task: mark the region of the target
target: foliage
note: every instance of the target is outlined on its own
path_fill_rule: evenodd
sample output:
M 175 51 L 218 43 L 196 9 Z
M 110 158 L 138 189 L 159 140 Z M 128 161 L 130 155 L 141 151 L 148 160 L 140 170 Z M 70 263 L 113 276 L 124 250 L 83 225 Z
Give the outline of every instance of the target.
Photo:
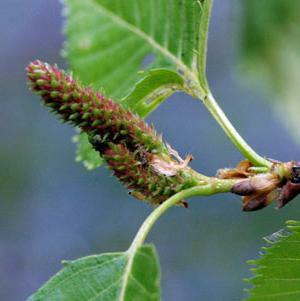
M 256 265 L 257 267 L 252 270 L 254 274 L 254 278 L 247 280 L 256 287 L 250 289 L 250 295 L 247 301 L 254 301 L 258 300 L 271 301 L 284 300 L 293 301 L 299 300 L 300 296 L 300 264 L 300 222 L 292 221 L 287 221 L 287 227 L 277 232 L 266 238 L 266 240 L 269 246 L 262 249 L 262 256 L 257 260 L 250 261 L 249 263 Z
M 90 170 L 94 169 L 102 165 L 103 161 L 103 160 L 94 149 L 90 147 L 90 145 L 87 134 L 83 132 L 81 132 L 73 137 L 72 141 L 78 144 L 76 152 L 76 162 L 82 162 L 87 169 Z
M 149 245 L 144 245 L 133 253 L 128 252 L 120 253 L 110 253 L 85 257 L 74 261 L 63 261 L 65 268 L 47 282 L 37 293 L 30 297 L 28 301 L 88 301 L 94 300 L 109 301 L 118 301 L 122 300 L 127 301 L 141 300 L 148 301 L 155 301 L 160 300 L 160 291 L 159 286 L 160 274 L 157 256 L 154 247 Z

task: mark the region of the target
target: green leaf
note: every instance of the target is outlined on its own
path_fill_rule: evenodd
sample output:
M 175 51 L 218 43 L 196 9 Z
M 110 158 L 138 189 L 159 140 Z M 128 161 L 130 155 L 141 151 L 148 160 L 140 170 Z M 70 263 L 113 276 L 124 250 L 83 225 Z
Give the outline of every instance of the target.
M 95 151 L 92 147 L 88 139 L 88 137 L 86 133 L 82 132 L 73 137 L 72 141 L 76 143 L 77 143 L 76 157 L 75 158 L 76 162 L 82 162 L 87 169 L 90 170 L 94 169 L 102 165 L 103 161 L 98 152 Z
M 158 68 L 166 68 L 184 73 L 184 77 L 197 84 L 199 80 L 205 77 L 206 48 L 207 30 L 211 4 L 211 0 L 129 0 L 125 1 L 113 0 L 66 0 L 67 8 L 67 21 L 66 31 L 68 42 L 66 48 L 66 53 L 74 73 L 80 77 L 86 84 L 92 84 L 97 88 L 103 88 L 108 95 L 119 101 L 129 94 L 135 84 L 143 77 L 137 71 Z M 143 66 L 143 61 L 151 55 L 155 58 L 147 66 Z M 207 87 L 201 87 L 203 91 Z
M 155 109 L 162 102 L 177 90 L 183 90 L 192 95 L 196 94 L 203 98 L 208 88 L 205 71 L 206 67 L 206 58 L 207 36 L 212 0 L 128 0 L 124 1 L 116 0 L 65 0 L 66 5 L 67 23 L 65 30 L 67 38 L 65 52 L 70 64 L 73 73 L 85 83 L 102 90 L 108 96 L 127 105 L 134 111 L 145 117 Z M 87 160 L 84 161 L 89 165 L 94 165 Z M 83 145 L 84 149 L 87 149 L 87 145 Z
M 145 245 L 137 249 L 136 253 L 123 252 L 125 253 L 110 253 L 85 257 L 74 261 L 64 262 L 65 267 L 39 290 L 26 301 L 136 301 L 160 301 L 160 273 L 158 260 L 154 246 Z
M 175 72 L 170 70 L 162 69 L 153 69 L 148 71 L 144 78 L 139 82 L 136 85 L 133 91 L 124 99 L 123 104 L 134 112 L 138 113 L 141 117 L 145 117 L 159 105 L 163 101 L 174 92 L 175 89 L 179 90 L 183 85 L 183 81 L 182 77 Z M 164 89 L 161 89 L 162 85 L 164 85 Z
M 296 301 L 300 300 L 300 222 L 292 221 L 287 222 L 287 227 L 272 235 L 266 239 L 270 246 L 264 247 L 262 256 L 257 260 L 249 262 L 258 266 L 252 270 L 254 274 L 254 278 L 247 280 L 255 286 L 250 291 L 250 296 L 245 300 L 250 301 L 280 301 L 285 300 L 292 301 Z
M 299 121 L 300 105 L 299 97 L 300 91 L 300 28 L 299 24 L 300 10 L 300 1 L 286 0 L 274 0 L 270 1 L 252 0 L 243 0 L 243 13 L 242 21 L 241 48 L 242 70 L 252 78 L 254 82 L 263 88 L 268 91 L 270 103 L 274 108 L 279 118 L 287 128 L 296 141 L 300 144 L 300 131 L 295 130 L 298 126 Z

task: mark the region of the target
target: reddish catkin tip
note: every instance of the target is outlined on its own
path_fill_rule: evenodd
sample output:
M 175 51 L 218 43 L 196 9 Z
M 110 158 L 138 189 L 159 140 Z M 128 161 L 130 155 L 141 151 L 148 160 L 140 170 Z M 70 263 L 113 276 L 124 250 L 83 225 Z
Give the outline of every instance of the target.
M 74 80 L 72 76 L 67 74 L 56 66 L 52 66 L 38 60 L 29 64 L 26 69 L 31 89 L 42 97 L 45 105 L 60 116 L 63 120 L 81 128 L 85 132 L 92 136 L 96 134 L 106 138 L 106 140 L 125 143 L 129 149 L 138 145 L 143 145 L 144 149 L 150 152 L 158 153 L 166 151 L 164 144 L 153 129 L 144 122 L 141 118 L 125 109 L 119 104 L 97 92 L 89 87 L 84 87 L 78 80 Z

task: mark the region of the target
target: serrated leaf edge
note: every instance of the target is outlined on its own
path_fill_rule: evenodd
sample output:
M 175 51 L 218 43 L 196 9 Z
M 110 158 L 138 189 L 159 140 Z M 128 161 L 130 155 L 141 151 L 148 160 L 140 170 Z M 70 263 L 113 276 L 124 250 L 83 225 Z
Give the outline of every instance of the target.
M 261 264 L 261 261 L 266 254 L 270 254 L 270 252 L 275 245 L 279 243 L 284 239 L 288 237 L 289 237 L 295 233 L 300 230 L 300 221 L 293 220 L 289 220 L 285 222 L 286 226 L 287 227 L 283 228 L 267 237 L 262 238 L 267 244 L 267 246 L 260 247 L 263 252 L 258 259 L 250 260 L 246 261 L 249 265 L 253 265 L 256 267 L 250 268 L 251 273 L 252 271 L 253 276 L 248 278 L 244 278 L 243 281 L 249 283 L 253 285 L 253 287 L 248 289 L 244 289 L 244 291 L 248 292 L 248 295 L 245 301 L 252 297 L 251 289 L 260 286 L 258 285 L 253 283 L 255 279 L 262 277 L 262 274 L 259 273 L 265 266 Z M 279 234 L 284 230 L 285 231 L 290 231 L 288 235 L 283 235 Z M 276 296 L 285 296 L 290 294 L 291 293 L 286 293 L 278 294 L 277 292 Z M 275 235 L 274 239 L 269 239 L 268 237 L 272 236 Z M 295 293 L 295 291 L 292 292 Z

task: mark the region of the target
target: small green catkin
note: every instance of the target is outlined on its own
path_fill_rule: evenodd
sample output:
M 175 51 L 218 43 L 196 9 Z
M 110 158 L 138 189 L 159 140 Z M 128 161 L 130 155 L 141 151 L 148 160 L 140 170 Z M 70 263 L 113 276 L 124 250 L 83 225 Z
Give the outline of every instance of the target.
M 132 113 L 117 103 L 89 87 L 83 86 L 80 82 L 56 67 L 38 60 L 29 64 L 26 70 L 31 90 L 41 96 L 45 105 L 65 122 L 68 122 L 86 132 L 93 147 L 106 161 L 108 166 L 125 186 L 130 190 L 132 195 L 139 199 L 147 200 L 154 204 L 160 204 L 178 191 L 195 185 L 194 175 L 188 167 L 180 169 L 169 176 L 160 171 L 159 164 L 170 166 L 176 167 L 176 162 L 169 153 L 168 149 L 160 137 L 151 126 L 147 125 L 140 117 Z

